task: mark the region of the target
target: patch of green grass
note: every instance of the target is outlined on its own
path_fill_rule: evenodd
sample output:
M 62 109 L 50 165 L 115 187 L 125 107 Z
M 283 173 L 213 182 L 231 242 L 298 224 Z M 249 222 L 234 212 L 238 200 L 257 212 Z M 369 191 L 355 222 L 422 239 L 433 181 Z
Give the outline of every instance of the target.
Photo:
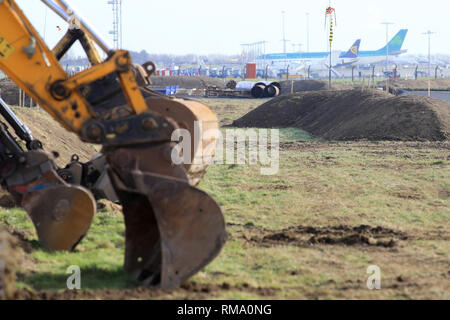
M 310 141 L 319 141 L 319 139 L 317 139 L 311 136 L 311 134 L 303 130 L 296 128 L 282 128 L 284 129 L 279 129 L 280 131 L 280 141 L 283 142 L 294 142 L 305 141 L 303 142 Z
M 124 225 L 122 216 L 105 213 L 98 213 L 87 236 L 74 252 L 49 252 L 39 245 L 32 223 L 25 212 L 19 209 L 0 210 L 0 221 L 23 236 L 23 241 L 31 244 L 33 251 L 27 258 L 28 263 L 19 271 L 23 275 L 18 284 L 22 287 L 29 287 L 41 290 L 43 289 L 58 290 L 66 289 L 66 282 L 70 274 L 66 274 L 67 268 L 74 265 L 80 267 L 82 275 L 82 286 L 83 290 L 98 289 L 119 289 L 132 287 L 136 285 L 129 275 L 123 272 L 124 246 Z

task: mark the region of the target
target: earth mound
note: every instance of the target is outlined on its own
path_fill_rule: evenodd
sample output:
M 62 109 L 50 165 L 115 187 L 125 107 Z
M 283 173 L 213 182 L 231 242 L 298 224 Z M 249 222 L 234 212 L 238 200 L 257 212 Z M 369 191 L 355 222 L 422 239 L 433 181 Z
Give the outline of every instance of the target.
M 12 109 L 18 117 L 32 132 L 34 138 L 42 142 L 46 151 L 51 152 L 57 152 L 60 156 L 56 159 L 56 163 L 63 168 L 71 159 L 73 155 L 79 155 L 80 161 L 85 162 L 91 160 L 92 157 L 100 151 L 100 147 L 90 144 L 82 142 L 77 135 L 66 130 L 49 115 L 44 110 L 35 108 L 25 108 L 13 107 Z M 13 132 L 11 128 L 9 132 Z
M 293 89 L 293 93 L 309 91 L 317 91 L 328 90 L 328 82 L 324 81 L 314 80 L 297 80 L 295 81 L 289 80 L 280 82 L 281 86 L 281 95 L 291 94 L 291 90 Z M 349 86 L 342 84 L 335 83 L 331 86 L 333 90 L 341 90 L 352 89 Z
M 224 89 L 226 84 L 223 79 L 212 78 L 203 76 L 199 77 L 170 76 L 165 77 L 161 76 L 155 76 L 151 77 L 152 87 L 156 87 L 177 86 L 177 84 L 180 88 L 187 89 L 205 89 L 210 86 L 215 86 Z
M 327 140 L 338 141 L 369 140 L 376 141 L 388 140 L 399 141 L 442 141 L 450 138 L 450 103 L 443 101 L 421 96 L 402 96 L 398 97 L 374 90 L 345 90 L 343 91 L 325 91 L 301 93 L 278 97 L 264 104 L 233 123 L 234 127 L 279 128 L 295 127 L 306 131 L 317 137 Z
M 441 79 L 436 79 L 426 80 L 422 79 L 414 80 L 396 79 L 389 84 L 396 90 L 405 90 L 420 91 L 424 91 L 428 90 L 429 85 L 431 90 L 443 90 L 447 91 L 450 90 L 450 79 L 446 78 Z M 383 87 L 386 85 L 385 81 L 382 81 L 377 84 L 381 87 Z
M 0 294 L 0 300 L 12 299 L 16 289 L 15 285 L 16 277 L 15 270 L 19 263 L 20 257 L 19 250 L 17 246 L 17 243 L 13 237 L 8 233 L 4 229 L 0 228 Z

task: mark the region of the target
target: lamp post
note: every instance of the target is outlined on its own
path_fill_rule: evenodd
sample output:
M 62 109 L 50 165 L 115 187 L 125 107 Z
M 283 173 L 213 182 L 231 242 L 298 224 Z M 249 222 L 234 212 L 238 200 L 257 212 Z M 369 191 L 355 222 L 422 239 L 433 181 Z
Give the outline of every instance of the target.
M 383 23 L 386 27 L 386 71 L 388 71 L 389 65 L 389 31 L 389 25 L 393 25 L 395 23 L 387 22 L 383 22 L 382 25 Z
M 283 39 L 281 40 L 283 43 L 283 52 L 285 59 L 285 67 L 287 63 L 287 45 L 285 44 L 291 40 L 287 40 L 286 38 L 285 29 L 285 11 L 282 11 L 282 25 Z
M 287 53 L 286 48 L 286 43 L 287 41 L 285 35 L 285 11 L 280 12 L 282 13 L 282 26 L 283 38 L 282 42 L 283 40 L 283 53 L 285 54 Z
M 310 37 L 309 20 L 309 13 L 306 13 L 306 19 L 307 27 L 306 25 L 307 35 L 307 52 L 309 53 L 310 48 L 309 45 L 310 41 Z
M 431 74 L 431 36 L 436 33 L 435 32 L 429 31 L 425 32 L 427 33 L 423 33 L 423 34 L 428 36 L 428 75 L 430 78 Z

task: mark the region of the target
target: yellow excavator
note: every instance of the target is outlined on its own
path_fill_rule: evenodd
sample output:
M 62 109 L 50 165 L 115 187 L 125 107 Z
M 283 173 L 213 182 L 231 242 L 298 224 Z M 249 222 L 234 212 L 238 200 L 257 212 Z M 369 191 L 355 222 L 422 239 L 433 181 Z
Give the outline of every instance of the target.
M 212 261 L 220 252 L 226 240 L 225 221 L 220 208 L 210 196 L 196 188 L 214 155 L 216 141 L 213 134 L 203 134 L 218 129 L 217 117 L 209 108 L 199 102 L 170 98 L 148 89 L 155 66 L 151 61 L 141 66 L 133 64 L 129 52 L 124 50 L 114 50 L 108 43 L 67 0 L 40 0 L 68 23 L 68 32 L 51 51 L 14 0 L 0 0 L 0 69 L 59 123 L 66 129 L 77 134 L 83 142 L 102 145 L 102 151 L 87 163 L 81 163 L 76 156 L 65 168 L 56 167 L 53 154 L 43 151 L 41 143 L 32 140 L 11 112 L 2 112 L 3 117 L 13 125 L 18 137 L 26 140 L 26 149 L 8 132 L 3 122 L 0 131 L 0 182 L 14 197 L 17 203 L 25 209 L 33 222 L 42 245 L 50 250 L 74 250 L 89 230 L 96 211 L 96 199 L 103 198 L 122 204 L 126 231 L 124 269 L 144 285 L 159 286 L 166 289 L 177 287 Z M 58 62 L 78 40 L 81 44 L 91 64 L 90 68 L 74 75 L 68 75 Z M 191 137 L 191 161 L 178 165 L 171 159 L 177 148 L 171 136 L 178 129 L 188 130 Z

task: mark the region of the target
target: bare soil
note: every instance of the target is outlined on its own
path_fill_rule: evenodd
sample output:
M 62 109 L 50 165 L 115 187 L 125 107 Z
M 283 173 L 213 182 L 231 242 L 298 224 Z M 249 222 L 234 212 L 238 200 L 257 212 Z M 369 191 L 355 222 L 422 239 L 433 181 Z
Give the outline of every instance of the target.
M 293 89 L 293 93 L 303 92 L 310 91 L 318 91 L 329 90 L 328 85 L 329 86 L 328 82 L 324 81 L 316 80 L 297 80 L 293 81 L 289 80 L 290 81 L 284 81 L 280 82 L 281 86 L 281 95 L 291 94 L 291 90 Z M 351 89 L 351 86 L 345 85 L 346 84 L 333 83 L 332 90 L 346 90 Z
M 442 141 L 448 139 L 450 134 L 450 103 L 443 101 L 420 96 L 404 96 L 398 97 L 374 90 L 346 90 L 342 91 L 327 91 L 298 93 L 277 98 L 270 101 L 234 122 L 232 126 L 241 127 L 278 128 L 296 127 L 306 131 L 317 137 L 333 141 L 371 140 L 376 141 L 388 140 L 399 141 Z
M 39 140 L 43 143 L 45 151 L 52 152 L 57 152 L 60 156 L 55 160 L 59 166 L 64 167 L 71 159 L 72 155 L 78 155 L 81 161 L 88 161 L 97 153 L 100 147 L 82 142 L 77 135 L 69 132 L 52 119 L 44 110 L 35 108 L 31 109 L 27 108 L 13 108 L 14 112 L 18 115 L 19 119 L 25 123 L 31 130 L 35 139 Z
M 140 287 L 135 289 L 117 290 L 77 291 L 72 291 L 68 290 L 59 292 L 55 292 L 23 290 L 17 291 L 13 296 L 13 300 L 136 300 L 173 299 L 196 300 L 207 299 L 213 295 L 225 291 L 234 291 L 251 293 L 256 294 L 262 298 L 272 296 L 276 293 L 277 289 L 268 287 L 253 287 L 246 283 L 238 286 L 233 286 L 226 282 L 219 284 L 200 284 L 193 281 L 181 285 L 181 287 L 175 290 L 163 290 L 155 288 Z
M 381 227 L 372 227 L 365 225 L 354 227 L 341 225 L 330 227 L 321 227 L 301 226 L 293 227 L 277 232 L 267 232 L 263 236 L 253 238 L 250 240 L 262 246 L 287 245 L 303 247 L 308 247 L 320 244 L 325 245 L 337 245 L 354 246 L 358 245 L 369 246 L 375 246 L 387 248 L 392 248 L 396 246 L 398 240 L 406 240 L 409 238 L 405 234 Z
M 431 90 L 450 90 L 450 78 L 445 78 L 441 79 L 421 80 L 423 79 L 415 80 L 410 80 L 398 79 L 390 83 L 390 85 L 397 89 L 409 90 L 418 91 L 427 90 L 430 83 Z M 386 83 L 383 81 L 378 84 L 383 87 Z
M 0 227 L 0 300 L 5 299 L 10 299 L 14 297 L 16 289 L 15 286 L 15 274 L 16 268 L 19 263 L 20 255 L 20 251 L 18 248 L 18 242 L 7 232 Z
M 57 154 L 56 163 L 59 167 L 63 168 L 70 162 L 73 155 L 78 155 L 82 162 L 89 161 L 100 149 L 100 147 L 82 142 L 74 133 L 71 133 L 62 127 L 43 110 L 38 108 L 26 108 L 12 107 L 13 110 L 24 124 L 28 126 L 32 133 L 34 138 L 42 142 L 45 151 Z M 0 189 L 0 208 L 14 208 L 16 204 L 12 196 L 5 191 Z M 10 133 L 14 134 L 13 128 L 9 128 Z
M 226 82 L 222 79 L 213 78 L 207 77 L 201 76 L 203 77 L 196 77 L 170 76 L 164 77 L 160 76 L 151 77 L 151 79 L 153 88 L 154 87 L 178 86 L 184 89 L 205 89 L 210 86 L 214 86 L 225 89 Z

